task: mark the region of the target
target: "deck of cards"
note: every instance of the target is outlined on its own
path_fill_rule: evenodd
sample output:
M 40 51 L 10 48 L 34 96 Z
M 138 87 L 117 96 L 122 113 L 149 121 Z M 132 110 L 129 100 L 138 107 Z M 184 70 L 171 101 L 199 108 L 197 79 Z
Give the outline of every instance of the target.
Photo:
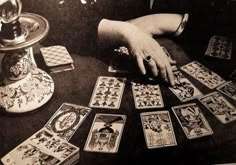
M 72 70 L 74 69 L 73 60 L 71 56 L 67 50 L 64 46 L 56 45 L 57 46 L 52 46 L 40 48 L 40 50 L 42 54 L 44 60 L 46 64 L 46 65 L 51 73 L 55 73 L 65 71 Z
M 90 113 L 91 109 L 88 107 L 78 105 L 69 103 L 63 103 L 49 120 L 44 127 L 11 151 L 7 154 L 1 159 L 4 165 L 10 165 L 14 164 L 19 165 L 25 164 L 29 165 L 42 164 L 51 164 L 55 165 L 72 164 L 76 163 L 80 157 L 80 148 L 68 142 L 73 135 L 88 115 Z
M 29 138 L 15 148 L 2 158 L 1 160 L 4 165 L 26 165 L 47 164 L 59 165 L 68 164 L 72 164 L 79 160 L 80 155 L 79 152 L 79 148 L 70 143 L 63 139 L 57 136 L 53 133 L 44 128 L 34 134 Z

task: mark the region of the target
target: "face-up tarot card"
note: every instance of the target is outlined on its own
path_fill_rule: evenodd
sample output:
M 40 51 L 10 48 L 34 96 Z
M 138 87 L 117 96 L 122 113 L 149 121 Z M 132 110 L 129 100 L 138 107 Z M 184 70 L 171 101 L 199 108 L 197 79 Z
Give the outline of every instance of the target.
M 39 131 L 26 140 L 11 151 L 1 159 L 4 165 L 21 165 L 25 164 L 29 165 L 44 164 L 52 164 L 56 165 L 77 162 L 80 156 L 79 153 L 79 148 L 71 144 L 52 133 L 47 130 L 47 129 L 44 128 Z
M 169 88 L 179 99 L 179 100 L 183 102 L 188 101 L 194 99 L 198 97 L 203 94 L 188 80 L 188 79 L 184 77 L 184 76 L 180 71 L 176 71 L 175 73 L 174 71 L 175 86 L 173 87 L 169 87 Z
M 170 116 L 168 111 L 157 111 L 155 112 L 145 112 L 140 114 L 141 119 L 143 128 L 144 135 L 147 147 L 148 148 L 150 149 L 155 148 L 159 148 L 171 146 L 176 146 L 177 144 L 173 128 Z
M 221 92 L 231 98 L 235 100 L 236 100 L 236 82 L 230 81 L 228 82 L 227 82 L 224 84 L 218 87 L 217 86 L 217 90 Z
M 68 140 L 69 140 L 81 124 L 90 112 L 91 110 L 91 108 L 86 107 L 68 103 L 63 103 L 50 119 L 46 124 L 44 127 L 48 129 L 50 131 L 56 134 L 63 139 Z
M 213 92 L 199 98 L 199 101 L 215 116 L 224 124 L 228 123 L 232 121 L 236 120 L 236 108 L 229 102 L 218 92 Z
M 215 73 L 209 69 L 198 62 L 196 61 L 194 61 L 181 67 L 182 70 L 187 73 L 191 76 L 199 81 L 206 86 L 211 89 L 213 89 L 222 84 L 225 83 L 225 80 Z
M 96 114 L 88 136 L 87 139 L 84 149 L 86 151 L 94 152 L 115 153 L 118 151 L 119 144 L 122 136 L 124 126 L 126 121 L 126 117 L 125 115 L 105 114 Z
M 121 47 L 117 48 L 119 49 L 114 49 L 114 55 L 111 59 L 108 69 L 108 72 L 115 73 L 127 73 L 129 72 L 129 68 L 132 68 L 130 67 L 131 63 L 131 57 L 127 48 L 123 46 Z
M 183 130 L 185 134 L 188 139 L 192 139 L 201 137 L 214 134 L 211 128 L 203 114 L 199 107 L 194 103 L 189 103 L 191 104 L 188 104 L 177 106 L 172 107 L 172 109 Z
M 215 35 L 210 38 L 207 49 L 205 53 L 206 56 L 208 56 L 221 59 L 225 59 L 229 60 L 231 59 L 232 49 L 232 42 L 229 38 L 222 36 Z
M 113 77 L 102 76 L 98 77 L 94 90 L 91 98 L 89 106 L 91 107 L 100 108 L 119 109 L 124 88 L 126 79 L 125 78 Z
M 236 69 L 229 75 L 230 79 L 235 80 L 236 80 Z
M 136 83 L 133 82 L 132 85 L 132 89 L 135 105 L 136 109 L 156 108 L 159 108 L 164 107 L 164 103 L 162 97 L 161 91 L 159 85 L 144 84 Z

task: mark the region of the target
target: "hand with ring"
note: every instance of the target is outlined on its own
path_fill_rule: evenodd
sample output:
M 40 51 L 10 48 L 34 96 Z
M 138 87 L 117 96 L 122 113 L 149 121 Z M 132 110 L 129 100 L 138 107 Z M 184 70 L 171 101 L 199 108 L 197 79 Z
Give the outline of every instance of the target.
M 129 48 L 131 52 L 134 56 L 137 62 L 137 64 L 140 70 L 141 74 L 145 75 L 149 69 L 153 77 L 157 77 L 160 73 L 160 77 L 171 84 L 173 87 L 174 85 L 174 78 L 171 66 L 171 64 L 177 63 L 175 61 L 171 60 L 170 60 L 157 41 L 153 39 L 153 38 L 137 28 L 136 30 L 129 34 L 128 39 Z

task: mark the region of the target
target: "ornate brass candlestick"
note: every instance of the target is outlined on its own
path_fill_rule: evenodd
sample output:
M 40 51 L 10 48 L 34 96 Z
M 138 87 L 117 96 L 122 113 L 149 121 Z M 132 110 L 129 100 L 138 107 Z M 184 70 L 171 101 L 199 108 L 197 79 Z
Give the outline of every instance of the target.
M 2 73 L 0 81 L 0 107 L 8 112 L 19 113 L 31 111 L 36 109 L 44 104 L 52 97 L 54 90 L 54 83 L 51 77 L 45 72 L 37 67 L 32 61 L 34 61 L 33 56 L 33 52 L 32 45 L 38 42 L 44 38 L 48 34 L 49 26 L 48 21 L 44 18 L 38 15 L 29 13 L 25 13 L 21 14 L 22 4 L 20 0 L 2 0 L 0 3 L 0 18 L 1 22 L 0 39 L 0 56 L 4 56 L 1 63 Z

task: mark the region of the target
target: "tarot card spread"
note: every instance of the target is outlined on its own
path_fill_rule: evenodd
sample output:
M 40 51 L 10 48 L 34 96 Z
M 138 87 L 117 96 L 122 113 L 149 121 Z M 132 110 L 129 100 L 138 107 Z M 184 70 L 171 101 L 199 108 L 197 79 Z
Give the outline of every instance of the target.
M 81 106 L 73 104 L 65 103 L 63 103 L 50 119 L 44 127 L 48 129 L 50 131 L 54 133 L 58 136 L 68 141 L 72 136 L 84 120 L 90 112 L 91 110 L 91 108 Z
M 228 82 L 227 82 L 224 84 L 218 87 L 217 86 L 217 90 L 221 92 L 226 95 L 232 99 L 236 100 L 236 82 L 230 81 Z
M 91 98 L 89 106 L 91 107 L 100 108 L 119 109 L 124 88 L 126 79 L 125 78 L 111 77 L 102 76 L 98 77 L 94 90 Z
M 90 130 L 84 149 L 86 151 L 94 152 L 115 153 L 119 150 L 118 149 L 122 134 L 124 126 L 126 121 L 126 117 L 125 115 L 105 114 L 96 114 L 96 115 L 94 119 L 93 124 Z
M 174 71 L 175 84 L 177 84 L 173 87 L 169 87 L 169 88 L 179 99 L 179 100 L 183 102 L 188 101 L 194 99 L 198 97 L 203 94 L 188 80 L 188 79 L 184 77 L 184 76 L 180 71 L 176 71 L 175 73 Z
M 207 51 L 206 49 L 205 55 L 208 56 L 221 59 L 225 59 L 229 60 L 231 59 L 232 49 L 232 41 L 228 38 L 227 37 L 214 35 L 214 36 L 211 37 L 209 41 Z
M 236 120 L 236 108 L 229 102 L 218 92 L 213 92 L 199 98 L 199 101 L 215 116 L 223 123 L 225 124 L 230 122 Z
M 141 119 L 144 133 L 145 140 L 146 142 L 147 148 L 151 149 L 154 148 L 158 148 L 170 146 L 176 146 L 177 144 L 173 128 L 170 116 L 168 111 L 158 111 L 156 112 L 145 112 L 140 114 Z
M 47 164 L 53 164 L 57 165 L 62 164 L 71 164 L 79 159 L 79 148 L 58 137 L 54 134 L 48 131 L 47 129 L 43 128 L 19 145 L 0 160 L 6 165 L 12 165 L 14 164 L 19 165 L 28 164 L 26 165 Z
M 225 80 L 215 73 L 204 66 L 198 62 L 196 61 L 194 61 L 181 67 L 182 70 L 187 73 L 191 76 L 199 81 L 206 86 L 211 89 L 213 89 L 222 84 L 226 81 Z
M 156 108 L 159 108 L 164 107 L 163 99 L 162 98 L 161 91 L 159 85 L 141 84 L 132 82 L 132 88 L 134 99 L 136 109 Z
M 192 104 L 188 104 L 177 106 L 172 107 L 172 109 L 182 128 L 185 134 L 188 139 L 192 139 L 209 135 L 213 134 L 213 132 L 211 128 L 200 109 L 195 103 L 190 103 Z

